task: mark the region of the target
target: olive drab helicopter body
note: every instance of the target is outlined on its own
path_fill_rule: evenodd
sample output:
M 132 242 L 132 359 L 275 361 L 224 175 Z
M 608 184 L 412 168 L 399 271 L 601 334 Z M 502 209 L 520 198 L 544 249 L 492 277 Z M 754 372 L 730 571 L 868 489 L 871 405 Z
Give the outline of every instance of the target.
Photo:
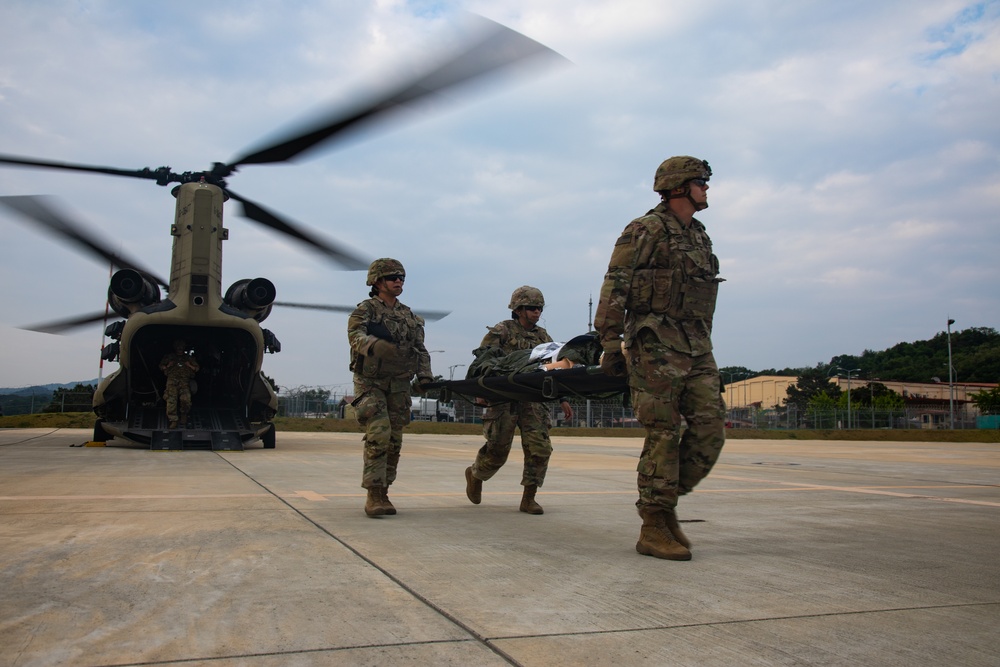
M 116 438 L 158 449 L 240 449 L 260 442 L 267 449 L 275 446 L 273 418 L 278 405 L 275 391 L 261 370 L 265 353 L 280 351 L 278 339 L 260 324 L 275 306 L 350 312 L 356 307 L 278 302 L 274 285 L 267 278 L 241 279 L 222 292 L 222 246 L 229 234 L 223 223 L 223 208 L 231 199 L 240 205 L 243 217 L 302 242 L 344 269 L 366 269 L 368 261 L 234 192 L 225 180 L 243 166 L 287 162 L 330 140 L 438 92 L 515 65 L 561 60 L 553 51 L 519 33 L 484 19 L 489 25 L 477 39 L 423 74 L 348 112 L 332 114 L 313 125 L 290 132 L 286 138 L 227 163 L 216 163 L 207 171 L 175 173 L 168 167 L 129 170 L 0 154 L 0 164 L 77 171 L 151 180 L 162 186 L 177 183 L 170 280 L 167 284 L 134 260 L 114 252 L 39 196 L 0 196 L 0 204 L 118 268 L 108 290 L 108 306 L 125 319 L 109 325 L 105 332 L 113 341 L 102 349 L 102 359 L 119 362 L 120 367 L 99 383 L 92 402 L 95 413 L 94 441 L 103 442 Z M 164 406 L 165 375 L 158 365 L 180 339 L 198 362 L 187 422 L 170 429 Z M 106 319 L 104 312 L 29 328 L 34 331 L 54 333 Z M 448 313 L 417 310 L 427 320 L 439 319 Z
M 176 188 L 176 217 L 170 231 L 173 237 L 172 264 L 166 298 L 160 300 L 158 287 L 134 269 L 121 269 L 112 277 L 108 304 L 127 320 L 108 328 L 113 342 L 105 348 L 104 358 L 113 361 L 116 354 L 121 367 L 105 379 L 95 391 L 94 409 L 99 418 L 93 440 L 104 441 L 109 436 L 150 444 L 152 448 L 184 448 L 243 449 L 243 445 L 260 440 L 265 448 L 276 446 L 272 420 L 278 405 L 276 393 L 261 371 L 264 353 L 281 350 L 276 337 L 259 325 L 270 312 L 276 291 L 268 279 L 239 280 L 222 294 L 222 246 L 229 233 L 223 225 L 224 192 L 218 187 L 205 183 L 187 183 Z M 200 365 L 195 381 L 191 411 L 184 429 L 168 430 L 165 413 L 158 403 L 164 392 L 164 377 L 158 366 L 162 357 L 171 351 L 174 340 L 183 340 Z

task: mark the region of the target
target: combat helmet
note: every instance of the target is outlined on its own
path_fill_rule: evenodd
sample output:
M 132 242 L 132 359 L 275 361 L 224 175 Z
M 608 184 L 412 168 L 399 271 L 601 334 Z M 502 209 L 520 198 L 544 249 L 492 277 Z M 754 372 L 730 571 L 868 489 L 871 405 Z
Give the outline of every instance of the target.
M 693 179 L 702 179 L 707 181 L 712 176 L 712 171 L 707 161 L 702 160 L 689 156 L 675 156 L 663 161 L 656 170 L 653 189 L 657 192 L 668 192 L 680 187 L 686 182 Z
M 405 275 L 405 270 L 402 264 L 397 260 L 390 258 L 380 258 L 373 261 L 369 267 L 366 285 L 372 286 L 381 278 L 390 275 Z
M 544 299 L 541 291 L 534 287 L 525 285 L 517 288 L 513 291 L 508 308 L 513 311 L 522 306 L 535 306 L 544 307 Z

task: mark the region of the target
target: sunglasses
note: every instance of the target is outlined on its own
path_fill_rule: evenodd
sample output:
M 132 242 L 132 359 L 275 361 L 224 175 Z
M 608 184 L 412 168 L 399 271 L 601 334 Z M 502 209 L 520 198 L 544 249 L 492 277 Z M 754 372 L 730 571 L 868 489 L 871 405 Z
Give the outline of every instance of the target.
M 544 309 L 540 306 L 523 306 L 524 310 L 529 311 L 536 311 L 540 312 Z
M 701 187 L 705 187 L 708 185 L 708 181 L 704 179 L 692 179 L 687 182 L 694 185 Z
M 383 279 L 387 282 L 393 282 L 397 281 L 404 282 L 405 280 L 405 275 L 401 274 L 393 274 L 391 275 L 383 276 Z

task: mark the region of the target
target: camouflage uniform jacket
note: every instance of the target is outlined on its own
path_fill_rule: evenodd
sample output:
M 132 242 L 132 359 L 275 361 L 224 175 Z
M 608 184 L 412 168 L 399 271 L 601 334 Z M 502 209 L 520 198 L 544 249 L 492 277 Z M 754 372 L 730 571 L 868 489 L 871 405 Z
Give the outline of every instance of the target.
M 648 327 L 671 349 L 694 356 L 704 355 L 712 350 L 711 333 L 718 283 L 719 264 L 704 226 L 696 218 L 686 227 L 662 201 L 657 207 L 627 225 L 615 245 L 603 284 L 594 324 L 605 350 L 619 350 L 619 337 L 623 335 L 625 346 L 629 347 L 639 331 Z
M 170 352 L 161 359 L 160 367 L 167 379 L 180 382 L 186 382 L 192 379 L 195 375 L 199 366 L 194 357 L 186 353 Z M 194 367 L 193 370 L 188 364 L 189 361 Z
M 389 385 L 388 391 L 401 391 L 407 388 L 414 375 L 420 378 L 432 379 L 430 359 L 424 343 L 424 320 L 401 302 L 397 301 L 394 306 L 388 306 L 376 296 L 360 303 L 348 319 L 348 335 L 351 352 L 350 370 L 354 372 L 355 382 Z M 372 346 L 378 337 L 369 332 L 369 325 L 382 325 L 389 333 L 397 349 L 397 356 L 391 360 L 381 359 L 370 354 Z
M 502 349 L 506 353 L 522 350 L 531 349 L 540 344 L 554 342 L 545 329 L 536 325 L 533 329 L 527 329 L 514 319 L 507 319 L 489 328 L 481 343 L 480 348 L 494 347 Z

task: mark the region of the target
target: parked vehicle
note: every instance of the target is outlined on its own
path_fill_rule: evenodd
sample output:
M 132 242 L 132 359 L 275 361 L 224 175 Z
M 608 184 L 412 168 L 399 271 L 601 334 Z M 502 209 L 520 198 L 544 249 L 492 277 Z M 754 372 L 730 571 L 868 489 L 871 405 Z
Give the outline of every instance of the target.
M 454 422 L 456 417 L 455 407 L 453 402 L 447 402 L 429 398 L 419 397 L 411 397 L 412 404 L 411 409 L 411 421 L 421 421 Z

